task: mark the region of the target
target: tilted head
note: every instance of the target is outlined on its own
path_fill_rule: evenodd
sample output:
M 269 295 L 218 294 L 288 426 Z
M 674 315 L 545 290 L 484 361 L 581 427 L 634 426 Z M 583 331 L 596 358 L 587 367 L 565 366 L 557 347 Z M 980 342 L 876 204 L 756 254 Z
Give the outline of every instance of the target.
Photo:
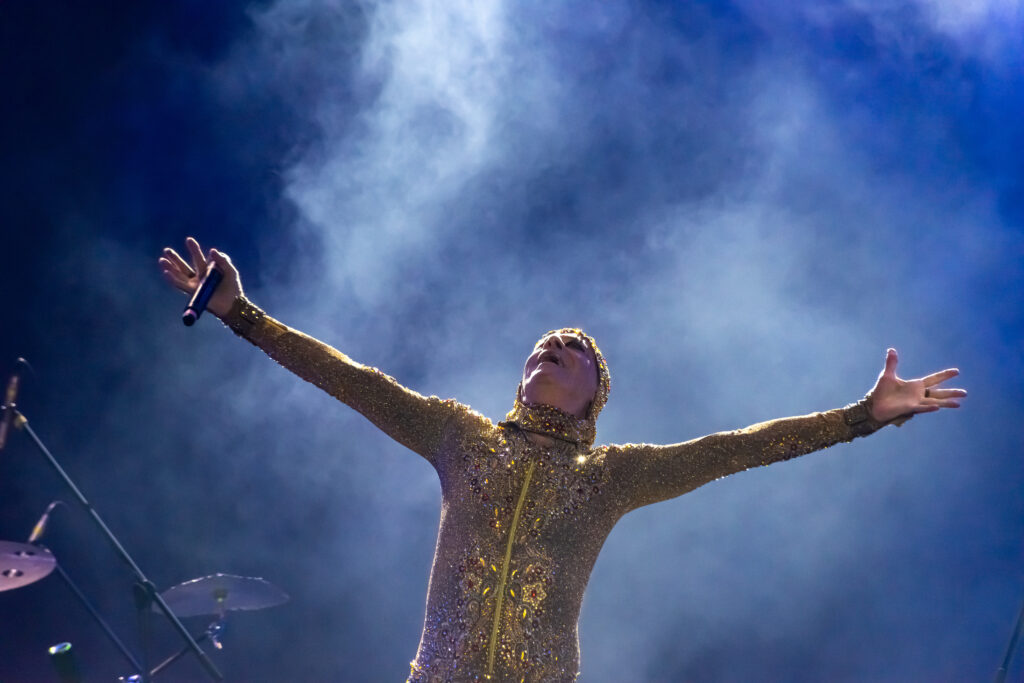
M 610 389 L 610 376 L 606 361 L 592 338 L 577 328 L 564 328 L 546 333 L 537 344 L 525 363 L 522 380 L 518 388 L 515 408 L 507 419 L 537 431 L 551 432 L 554 436 L 579 443 L 589 448 L 593 441 L 597 417 L 607 400 Z

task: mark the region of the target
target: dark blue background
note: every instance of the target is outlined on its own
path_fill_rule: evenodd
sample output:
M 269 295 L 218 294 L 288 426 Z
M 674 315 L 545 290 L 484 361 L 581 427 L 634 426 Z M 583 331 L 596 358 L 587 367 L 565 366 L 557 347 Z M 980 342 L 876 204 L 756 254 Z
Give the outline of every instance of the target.
M 540 333 L 565 323 L 594 333 L 610 361 L 614 386 L 598 440 L 673 442 L 770 418 L 842 406 L 870 388 L 888 345 L 899 348 L 904 377 L 957 365 L 972 396 L 960 411 L 920 416 L 903 427 L 783 465 L 741 474 L 626 517 L 607 543 L 595 571 L 581 617 L 582 681 L 777 680 L 985 680 L 1000 663 L 1024 590 L 1021 350 L 1024 201 L 1024 18 L 1019 2 L 937 3 L 796 2 L 771 8 L 755 2 L 355 3 L 282 0 L 276 3 L 0 2 L 3 125 L 0 368 L 22 355 L 34 365 L 18 405 L 159 588 L 218 571 L 265 577 L 292 594 L 287 606 L 233 616 L 218 664 L 232 681 L 401 681 L 416 650 L 440 497 L 431 468 L 207 318 L 188 331 L 177 321 L 183 299 L 160 281 L 155 258 L 190 234 L 233 255 L 250 296 L 277 317 L 426 393 L 456 396 L 497 420 L 509 409 L 522 360 Z M 0 680 L 54 681 L 44 650 L 58 641 L 73 641 L 89 680 L 111 680 L 129 671 L 55 576 L 0 596 Z M 138 646 L 127 573 L 79 508 L 56 511 L 46 541 L 133 648 Z M 70 497 L 21 433 L 0 457 L 0 539 L 23 540 L 50 499 Z M 201 670 L 186 659 L 166 680 L 202 680 Z M 156 628 L 160 653 L 177 647 L 169 628 Z

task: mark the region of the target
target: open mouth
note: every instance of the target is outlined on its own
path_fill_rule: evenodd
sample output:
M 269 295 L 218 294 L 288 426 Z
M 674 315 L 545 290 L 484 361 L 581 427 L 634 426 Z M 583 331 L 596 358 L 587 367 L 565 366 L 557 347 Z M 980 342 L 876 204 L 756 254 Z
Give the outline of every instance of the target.
M 562 366 L 562 362 L 558 355 L 551 351 L 544 351 L 538 358 L 538 365 L 545 362 L 550 362 L 556 364 L 554 365 Z

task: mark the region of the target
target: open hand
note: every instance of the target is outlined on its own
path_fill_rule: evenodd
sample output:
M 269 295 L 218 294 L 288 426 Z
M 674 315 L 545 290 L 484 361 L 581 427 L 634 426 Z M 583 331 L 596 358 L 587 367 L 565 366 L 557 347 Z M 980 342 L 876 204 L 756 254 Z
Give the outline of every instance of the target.
M 184 241 L 191 260 L 191 266 L 176 252 L 169 247 L 164 249 L 162 255 L 158 260 L 164 278 L 172 285 L 191 296 L 211 266 L 215 266 L 222 273 L 223 278 L 207 305 L 207 309 L 218 317 L 222 317 L 228 313 L 236 297 L 243 293 L 238 272 L 232 264 L 229 257 L 215 249 L 210 249 L 205 257 L 195 238 L 189 237 Z
M 902 416 L 909 417 L 917 413 L 933 412 L 943 408 L 959 408 L 961 403 L 957 400 L 966 396 L 967 392 L 962 389 L 938 388 L 939 384 L 959 374 L 959 370 L 954 368 L 943 370 L 918 379 L 906 380 L 897 377 L 896 372 L 898 357 L 896 350 L 890 347 L 887 352 L 884 368 L 869 395 L 871 399 L 871 415 L 877 421 L 885 423 Z

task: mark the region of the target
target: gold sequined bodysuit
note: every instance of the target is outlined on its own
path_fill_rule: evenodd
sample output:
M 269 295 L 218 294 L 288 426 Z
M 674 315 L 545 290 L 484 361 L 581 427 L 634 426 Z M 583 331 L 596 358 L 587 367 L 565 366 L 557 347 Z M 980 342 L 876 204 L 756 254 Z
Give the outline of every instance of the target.
M 577 623 L 584 591 L 601 546 L 619 518 L 632 509 L 680 495 L 724 475 L 794 457 L 872 432 L 882 426 L 870 419 L 863 402 L 843 409 L 767 422 L 674 445 L 611 445 L 594 448 L 571 430 L 573 418 L 545 405 L 533 410 L 518 403 L 507 421 L 496 424 L 458 401 L 420 396 L 374 368 L 360 365 L 327 345 L 282 325 L 240 297 L 224 322 L 284 366 L 360 412 L 391 437 L 426 458 L 437 470 L 443 492 L 439 534 L 430 578 L 424 629 L 408 682 L 413 683 L 457 682 L 489 680 L 518 683 L 575 682 L 579 663 Z M 527 432 L 552 434 L 551 445 L 537 445 Z

